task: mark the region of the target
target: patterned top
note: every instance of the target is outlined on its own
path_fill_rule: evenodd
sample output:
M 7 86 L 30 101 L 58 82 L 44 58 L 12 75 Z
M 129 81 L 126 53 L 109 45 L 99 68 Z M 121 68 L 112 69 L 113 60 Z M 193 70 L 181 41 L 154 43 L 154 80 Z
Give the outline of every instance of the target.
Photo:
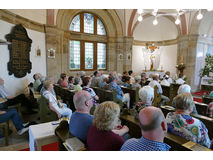
M 168 144 L 161 142 L 156 141 L 152 141 L 147 139 L 142 136 L 140 139 L 137 139 L 133 138 L 126 141 L 121 148 L 121 151 L 167 151 L 171 148 Z
M 121 88 L 120 89 L 120 85 L 119 87 L 115 82 L 112 82 L 110 83 L 108 88 L 111 90 L 115 90 L 113 89 L 117 90 L 118 94 L 117 93 L 117 98 L 121 100 L 122 102 L 123 98 L 123 92 Z
M 9 96 L 11 95 L 8 93 L 3 85 L 0 85 L 0 97 L 6 99 L 7 99 L 8 95 Z
M 168 127 L 168 131 L 171 132 L 171 133 L 184 138 L 193 142 L 198 143 L 208 148 L 210 148 L 211 142 L 208 135 L 208 131 L 204 124 L 198 119 L 195 118 L 190 116 L 191 115 L 177 114 L 173 113 L 175 112 L 171 112 L 169 113 L 168 113 L 166 118 Z

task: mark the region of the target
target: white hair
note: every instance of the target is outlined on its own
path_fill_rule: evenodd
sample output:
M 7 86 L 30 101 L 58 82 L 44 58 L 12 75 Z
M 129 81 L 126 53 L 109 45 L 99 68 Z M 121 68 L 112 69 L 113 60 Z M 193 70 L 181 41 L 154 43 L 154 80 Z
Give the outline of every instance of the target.
M 150 101 L 154 99 L 154 89 L 152 87 L 148 86 L 146 86 L 142 87 L 139 91 L 139 96 L 143 103 L 147 103 L 149 104 L 152 102 Z
M 187 93 L 191 93 L 191 87 L 189 85 L 185 84 L 184 84 L 180 86 L 178 90 L 177 94 Z

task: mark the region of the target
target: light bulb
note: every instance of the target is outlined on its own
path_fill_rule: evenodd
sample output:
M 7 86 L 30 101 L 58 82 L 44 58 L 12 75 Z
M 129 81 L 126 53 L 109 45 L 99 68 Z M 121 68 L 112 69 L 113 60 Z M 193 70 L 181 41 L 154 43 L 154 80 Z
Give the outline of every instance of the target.
M 201 10 L 199 10 L 199 14 L 197 15 L 197 19 L 200 20 L 204 17 L 203 16 L 201 12 Z
M 144 18 L 140 15 L 138 18 L 138 20 L 140 23 L 143 19 Z
M 143 13 L 143 9 L 138 9 L 137 12 L 138 14 L 142 14 Z
M 175 22 L 176 25 L 180 24 L 180 19 L 178 17 Z
M 153 22 L 153 25 L 157 25 L 158 23 L 157 19 L 155 18 Z

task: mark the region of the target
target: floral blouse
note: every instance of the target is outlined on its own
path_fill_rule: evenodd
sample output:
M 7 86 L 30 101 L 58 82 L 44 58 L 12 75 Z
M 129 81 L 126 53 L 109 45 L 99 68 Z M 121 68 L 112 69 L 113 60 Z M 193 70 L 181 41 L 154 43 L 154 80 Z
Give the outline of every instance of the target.
M 210 148 L 211 142 L 208 135 L 208 131 L 204 124 L 200 120 L 190 116 L 191 115 L 177 114 L 173 113 L 175 112 L 172 112 L 168 113 L 166 118 L 168 127 L 168 131 L 171 132 L 171 133 L 184 138 L 193 142 L 198 143 L 208 148 Z

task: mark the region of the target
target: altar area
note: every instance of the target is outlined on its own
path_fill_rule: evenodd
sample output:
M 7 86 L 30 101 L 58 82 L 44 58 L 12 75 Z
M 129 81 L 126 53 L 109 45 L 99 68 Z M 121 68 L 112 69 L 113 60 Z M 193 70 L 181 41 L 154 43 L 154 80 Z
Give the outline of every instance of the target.
M 156 74 L 160 75 L 160 79 L 161 77 L 162 79 L 165 74 L 165 72 L 163 71 L 144 71 L 144 70 L 141 72 L 146 73 L 146 75 L 147 79 L 150 75 L 151 73 L 152 75 Z

